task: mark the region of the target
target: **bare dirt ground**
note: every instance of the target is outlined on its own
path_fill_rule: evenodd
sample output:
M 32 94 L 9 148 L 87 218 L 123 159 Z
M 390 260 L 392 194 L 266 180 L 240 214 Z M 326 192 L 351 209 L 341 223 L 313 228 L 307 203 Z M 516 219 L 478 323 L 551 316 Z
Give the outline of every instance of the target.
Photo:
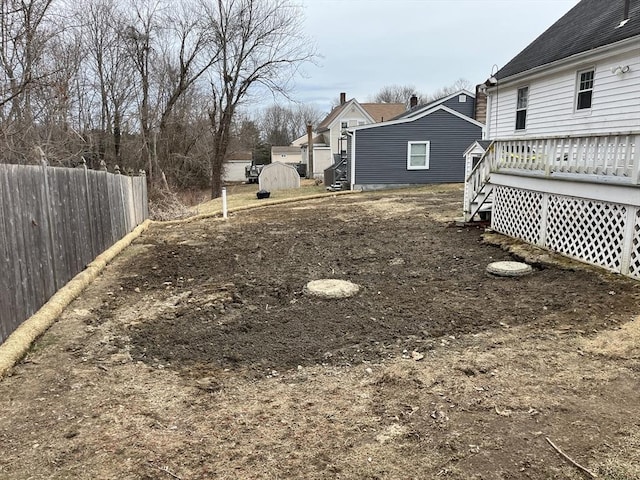
M 480 227 L 454 227 L 450 221 L 460 211 L 461 188 L 444 186 L 427 189 L 341 196 L 241 212 L 226 222 L 214 218 L 181 225 L 154 225 L 106 270 L 41 338 L 11 376 L 0 382 L 0 478 L 19 479 L 574 479 L 588 477 L 547 444 L 547 436 L 570 457 L 602 479 L 640 479 L 640 364 L 639 283 L 592 269 L 536 265 L 535 273 L 523 278 L 490 278 L 484 271 L 490 261 L 513 259 L 504 249 L 484 243 Z M 362 286 L 358 296 L 336 302 L 302 294 L 307 281 L 322 278 L 348 279 Z

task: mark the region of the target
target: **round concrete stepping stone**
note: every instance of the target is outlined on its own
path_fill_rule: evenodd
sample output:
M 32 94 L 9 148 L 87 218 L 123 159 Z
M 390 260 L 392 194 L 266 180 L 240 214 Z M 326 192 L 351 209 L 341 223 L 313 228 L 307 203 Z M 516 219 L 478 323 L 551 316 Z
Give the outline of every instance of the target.
M 515 277 L 527 275 L 533 271 L 532 267 L 526 263 L 510 261 L 497 261 L 489 264 L 486 268 L 487 272 L 493 275 L 507 277 Z
M 304 293 L 322 298 L 333 299 L 348 298 L 358 293 L 359 289 L 358 285 L 345 280 L 333 279 L 320 279 L 308 282 L 304 288 Z

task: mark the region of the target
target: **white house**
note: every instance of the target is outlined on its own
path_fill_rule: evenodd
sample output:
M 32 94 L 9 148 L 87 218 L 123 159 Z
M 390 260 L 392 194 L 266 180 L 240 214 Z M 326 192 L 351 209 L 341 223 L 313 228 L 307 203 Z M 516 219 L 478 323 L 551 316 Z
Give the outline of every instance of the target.
M 360 103 L 355 99 L 347 100 L 344 91 L 340 96 L 340 104 L 333 109 L 318 126 L 313 135 L 314 151 L 314 156 L 313 160 L 314 168 L 313 176 L 318 177 L 322 176 L 325 169 L 333 165 L 336 159 L 346 155 L 347 147 L 347 139 L 346 132 L 348 128 L 365 125 L 392 119 L 405 111 L 406 107 L 404 103 Z M 308 165 L 308 143 L 305 136 L 300 144 L 302 148 L 302 161 Z
M 291 164 L 292 163 L 300 163 L 302 158 L 301 157 L 301 150 L 299 146 L 271 146 L 271 162 L 278 162 Z
M 491 224 L 495 230 L 584 261 L 640 279 L 640 0 L 583 0 L 487 80 L 487 139 L 492 141 L 482 158 L 467 177 L 465 208 L 465 217 L 469 220 L 481 209 L 486 199 L 493 197 Z

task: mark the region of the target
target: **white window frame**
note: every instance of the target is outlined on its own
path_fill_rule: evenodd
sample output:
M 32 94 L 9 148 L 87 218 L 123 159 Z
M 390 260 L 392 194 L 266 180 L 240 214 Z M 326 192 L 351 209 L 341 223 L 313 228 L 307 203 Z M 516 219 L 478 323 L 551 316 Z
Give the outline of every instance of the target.
M 527 119 L 529 100 L 530 93 L 530 89 L 528 85 L 525 85 L 518 88 L 516 92 L 516 120 L 514 128 L 515 131 L 522 131 L 526 130 L 527 126 Z M 520 111 L 525 111 L 524 128 L 518 128 L 518 112 L 522 112 Z M 519 102 L 520 100 L 520 92 L 526 89 L 526 96 L 524 106 L 521 106 Z
M 577 71 L 576 78 L 576 91 L 574 103 L 574 110 L 576 113 L 583 112 L 590 112 L 593 106 L 594 93 L 595 77 L 595 67 L 591 67 Z M 589 108 L 578 108 L 578 101 L 580 94 L 591 91 L 591 100 Z M 591 80 L 591 87 L 587 89 L 581 89 L 581 80 L 582 74 L 592 72 L 593 76 Z
M 430 154 L 430 141 L 409 141 L 407 149 L 407 170 L 429 170 Z M 411 159 L 412 155 L 411 153 L 412 149 L 412 145 L 426 145 L 425 160 L 425 165 L 411 165 Z

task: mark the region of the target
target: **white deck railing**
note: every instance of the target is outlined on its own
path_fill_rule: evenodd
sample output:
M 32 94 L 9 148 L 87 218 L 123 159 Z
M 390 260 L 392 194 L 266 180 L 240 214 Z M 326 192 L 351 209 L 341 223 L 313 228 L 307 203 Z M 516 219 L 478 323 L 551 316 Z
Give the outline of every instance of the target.
M 640 185 L 640 133 L 632 132 L 620 134 L 554 137 L 495 140 L 466 180 L 465 219 L 470 220 L 480 207 L 478 200 L 484 187 L 493 172 L 515 173 L 549 177 L 578 178 L 596 183 L 617 181 L 625 184 Z

